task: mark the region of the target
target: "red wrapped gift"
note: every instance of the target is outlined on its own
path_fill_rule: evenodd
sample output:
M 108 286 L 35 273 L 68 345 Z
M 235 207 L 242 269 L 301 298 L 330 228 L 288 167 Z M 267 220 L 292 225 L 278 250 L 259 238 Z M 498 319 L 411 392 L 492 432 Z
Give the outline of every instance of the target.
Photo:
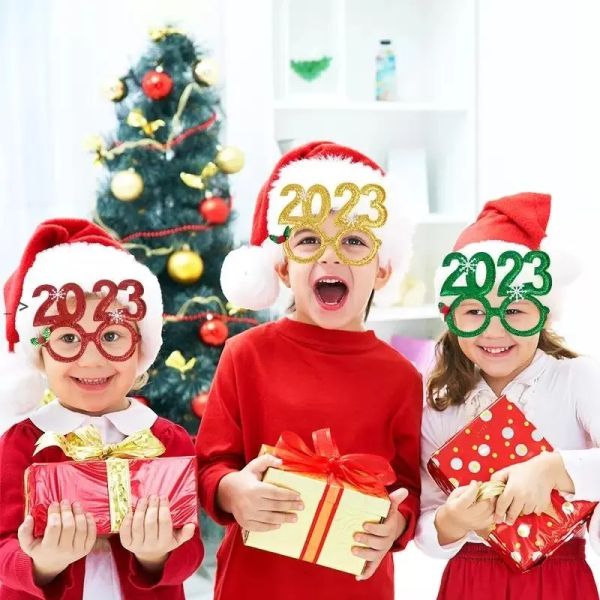
M 503 396 L 485 410 L 433 454 L 427 465 L 429 473 L 447 495 L 456 487 L 468 485 L 473 480 L 487 482 L 494 472 L 511 465 L 528 460 L 544 451 L 552 451 L 553 447 L 541 434 L 516 405 Z M 499 552 L 509 566 L 520 572 L 527 571 L 552 554 L 559 546 L 572 537 L 592 514 L 597 503 L 585 501 L 569 501 L 554 489 L 551 495 L 552 506 L 540 516 L 533 514 L 520 516 L 512 526 L 503 523 L 495 526 L 486 539 L 494 549 Z
M 156 458 L 123 458 L 138 455 L 155 456 L 164 452 L 164 447 L 147 429 L 116 444 L 103 446 L 95 428 L 85 428 L 66 436 L 46 433 L 38 442 L 38 450 L 51 445 L 59 445 L 67 455 L 80 460 L 52 463 L 34 463 L 25 472 L 26 513 L 34 517 L 34 536 L 42 537 L 46 526 L 48 506 L 53 502 L 67 499 L 80 502 L 84 511 L 92 513 L 96 521 L 98 535 L 108 535 L 118 532 L 122 520 L 129 510 L 135 506 L 139 498 L 154 495 L 168 497 L 174 528 L 180 528 L 187 523 L 198 524 L 197 473 L 196 459 L 192 456 Z M 90 456 L 96 458 L 107 456 L 106 460 L 81 460 Z

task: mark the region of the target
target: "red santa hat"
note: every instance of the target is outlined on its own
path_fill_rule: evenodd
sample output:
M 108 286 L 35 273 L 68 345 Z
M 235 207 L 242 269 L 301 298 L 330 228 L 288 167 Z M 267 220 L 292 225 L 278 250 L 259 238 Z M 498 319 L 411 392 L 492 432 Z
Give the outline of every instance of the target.
M 468 226 L 459 236 L 452 250 L 460 252 L 468 259 L 478 252 L 484 252 L 492 256 L 496 265 L 496 284 L 499 284 L 513 267 L 511 260 L 504 266 L 498 266 L 498 259 L 505 251 L 512 250 L 523 256 L 532 250 L 542 250 L 548 254 L 551 262 L 548 271 L 552 277 L 553 283 L 551 291 L 546 296 L 537 296 L 541 301 L 551 309 L 551 316 L 556 316 L 560 303 L 561 290 L 578 275 L 578 267 L 575 261 L 565 253 L 554 247 L 547 234 L 551 211 L 551 196 L 547 194 L 526 192 L 487 202 L 475 222 Z M 456 297 L 440 297 L 439 293 L 444 282 L 450 274 L 456 270 L 456 262 L 446 267 L 438 267 L 435 276 L 435 288 L 437 301 L 449 306 Z M 525 263 L 521 271 L 513 282 L 513 287 L 525 283 L 532 283 L 538 287 L 541 285 L 541 278 L 533 272 L 537 263 Z M 456 281 L 459 285 L 464 274 Z
M 40 224 L 27 244 L 18 267 L 4 286 L 4 296 L 6 319 L 6 335 L 9 353 L 17 352 L 28 364 L 29 374 L 39 366 L 39 349 L 30 343 L 30 339 L 39 336 L 38 328 L 33 325 L 34 317 L 46 297 L 45 293 L 33 298 L 34 289 L 43 284 L 48 284 L 58 289 L 68 283 L 77 283 L 85 293 L 92 293 L 97 281 L 105 279 L 118 283 L 126 279 L 138 280 L 144 287 L 143 299 L 146 305 L 146 314 L 137 323 L 141 337 L 138 370 L 138 375 L 144 373 L 154 361 L 162 343 L 162 295 L 157 278 L 146 266 L 136 261 L 135 257 L 125 250 L 101 228 L 87 220 L 77 219 L 53 219 Z M 26 381 L 26 375 L 18 369 L 19 363 L 6 359 L 4 363 L 5 370 L 10 371 L 13 365 L 20 372 L 19 381 Z M 129 300 L 129 292 L 119 292 L 116 299 L 126 306 Z
M 344 182 L 353 182 L 361 188 L 370 183 L 381 185 L 386 194 L 387 221 L 380 227 L 372 230 L 382 243 L 378 253 L 381 264 L 391 264 L 394 281 L 398 282 L 407 270 L 411 252 L 412 224 L 402 207 L 402 197 L 397 184 L 377 163 L 354 149 L 325 141 L 319 141 L 306 144 L 290 151 L 281 158 L 268 179 L 259 192 L 255 207 L 250 244 L 232 251 L 226 258 L 222 266 L 221 281 L 222 290 L 230 302 L 243 308 L 257 310 L 266 308 L 274 304 L 279 294 L 279 281 L 274 267 L 284 260 L 283 244 L 277 242 L 284 234 L 286 226 L 278 223 L 283 210 L 290 202 L 290 197 L 280 194 L 287 184 L 300 184 L 305 190 L 316 183 L 324 186 L 330 194 L 332 211 L 340 210 L 348 200 L 335 195 L 336 186 Z M 363 195 L 351 214 L 366 215 L 374 214 L 369 197 Z M 298 217 L 301 213 L 291 212 Z

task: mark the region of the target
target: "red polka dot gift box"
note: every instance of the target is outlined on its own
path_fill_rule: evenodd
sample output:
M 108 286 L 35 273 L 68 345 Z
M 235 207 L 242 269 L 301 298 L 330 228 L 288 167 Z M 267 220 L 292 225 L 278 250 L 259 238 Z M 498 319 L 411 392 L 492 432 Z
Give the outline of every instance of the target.
M 528 460 L 544 451 L 552 451 L 553 447 L 542 435 L 515 404 L 503 396 L 480 414 L 432 455 L 427 465 L 429 473 L 443 491 L 448 495 L 456 487 L 468 485 L 472 481 L 488 482 L 495 471 Z M 540 516 L 533 514 L 520 516 L 512 526 L 503 523 L 493 526 L 485 540 L 496 550 L 513 570 L 526 572 L 540 563 L 584 526 L 596 506 L 596 502 L 580 501 L 569 501 L 566 496 L 555 490 L 551 494 L 551 505 Z M 502 489 L 502 483 L 498 484 L 482 483 L 480 497 L 498 496 Z

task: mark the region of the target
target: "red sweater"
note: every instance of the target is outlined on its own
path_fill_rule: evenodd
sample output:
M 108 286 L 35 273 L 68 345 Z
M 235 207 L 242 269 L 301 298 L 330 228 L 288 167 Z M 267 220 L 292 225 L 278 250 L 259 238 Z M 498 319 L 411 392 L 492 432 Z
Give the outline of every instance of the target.
M 43 433 L 28 419 L 13 426 L 0 439 L 0 600 L 31 600 L 35 598 L 70 600 L 82 600 L 85 569 L 85 558 L 72 564 L 48 585 L 39 588 L 34 581 L 31 558 L 21 550 L 16 532 L 24 517 L 24 499 L 23 490 L 24 472 L 33 461 L 34 444 Z M 141 568 L 134 555 L 122 547 L 117 534 L 109 538 L 118 573 L 124 599 L 181 600 L 185 598 L 182 583 L 200 566 L 204 551 L 198 531 L 193 538 L 172 552 L 166 562 L 160 578 L 150 575 Z M 167 448 L 164 456 L 193 456 L 193 445 L 189 436 L 182 428 L 162 418 L 158 418 L 151 430 Z M 35 462 L 59 462 L 71 460 L 57 447 L 50 447 L 36 455 Z
M 218 563 L 214 600 L 307 600 L 356 599 L 389 600 L 393 598 L 393 561 L 389 553 L 371 579 L 359 583 L 352 575 L 244 546 L 239 528 L 231 515 L 220 510 L 216 504 L 216 493 L 221 477 L 232 471 L 238 470 L 258 455 L 262 443 L 274 445 L 283 430 L 295 431 L 312 447 L 311 432 L 329 426 L 341 453 L 371 453 L 381 455 L 390 461 L 397 475 L 397 481 L 389 490 L 402 486 L 408 488 L 409 496 L 399 509 L 408 521 L 407 529 L 392 549 L 401 550 L 413 536 L 419 509 L 420 480 L 419 473 L 422 396 L 421 377 L 409 361 L 375 337 L 373 332 L 351 332 L 328 330 L 285 319 L 245 331 L 228 341 L 222 354 L 196 442 L 199 463 L 201 504 L 214 519 L 229 527 L 217 556 Z

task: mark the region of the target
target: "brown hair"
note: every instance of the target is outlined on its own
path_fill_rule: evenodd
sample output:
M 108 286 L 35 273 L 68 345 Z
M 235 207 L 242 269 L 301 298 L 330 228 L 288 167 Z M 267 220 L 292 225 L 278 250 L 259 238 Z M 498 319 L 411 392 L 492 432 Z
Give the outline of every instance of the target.
M 475 386 L 479 380 L 480 376 L 474 364 L 463 352 L 459 345 L 457 336 L 447 329 L 440 337 L 435 348 L 435 364 L 427 382 L 426 395 L 427 403 L 436 410 L 443 411 L 449 406 L 462 404 L 468 394 Z M 577 354 L 566 347 L 563 338 L 551 330 L 543 329 L 540 334 L 538 348 L 554 358 L 561 359 L 575 358 Z

